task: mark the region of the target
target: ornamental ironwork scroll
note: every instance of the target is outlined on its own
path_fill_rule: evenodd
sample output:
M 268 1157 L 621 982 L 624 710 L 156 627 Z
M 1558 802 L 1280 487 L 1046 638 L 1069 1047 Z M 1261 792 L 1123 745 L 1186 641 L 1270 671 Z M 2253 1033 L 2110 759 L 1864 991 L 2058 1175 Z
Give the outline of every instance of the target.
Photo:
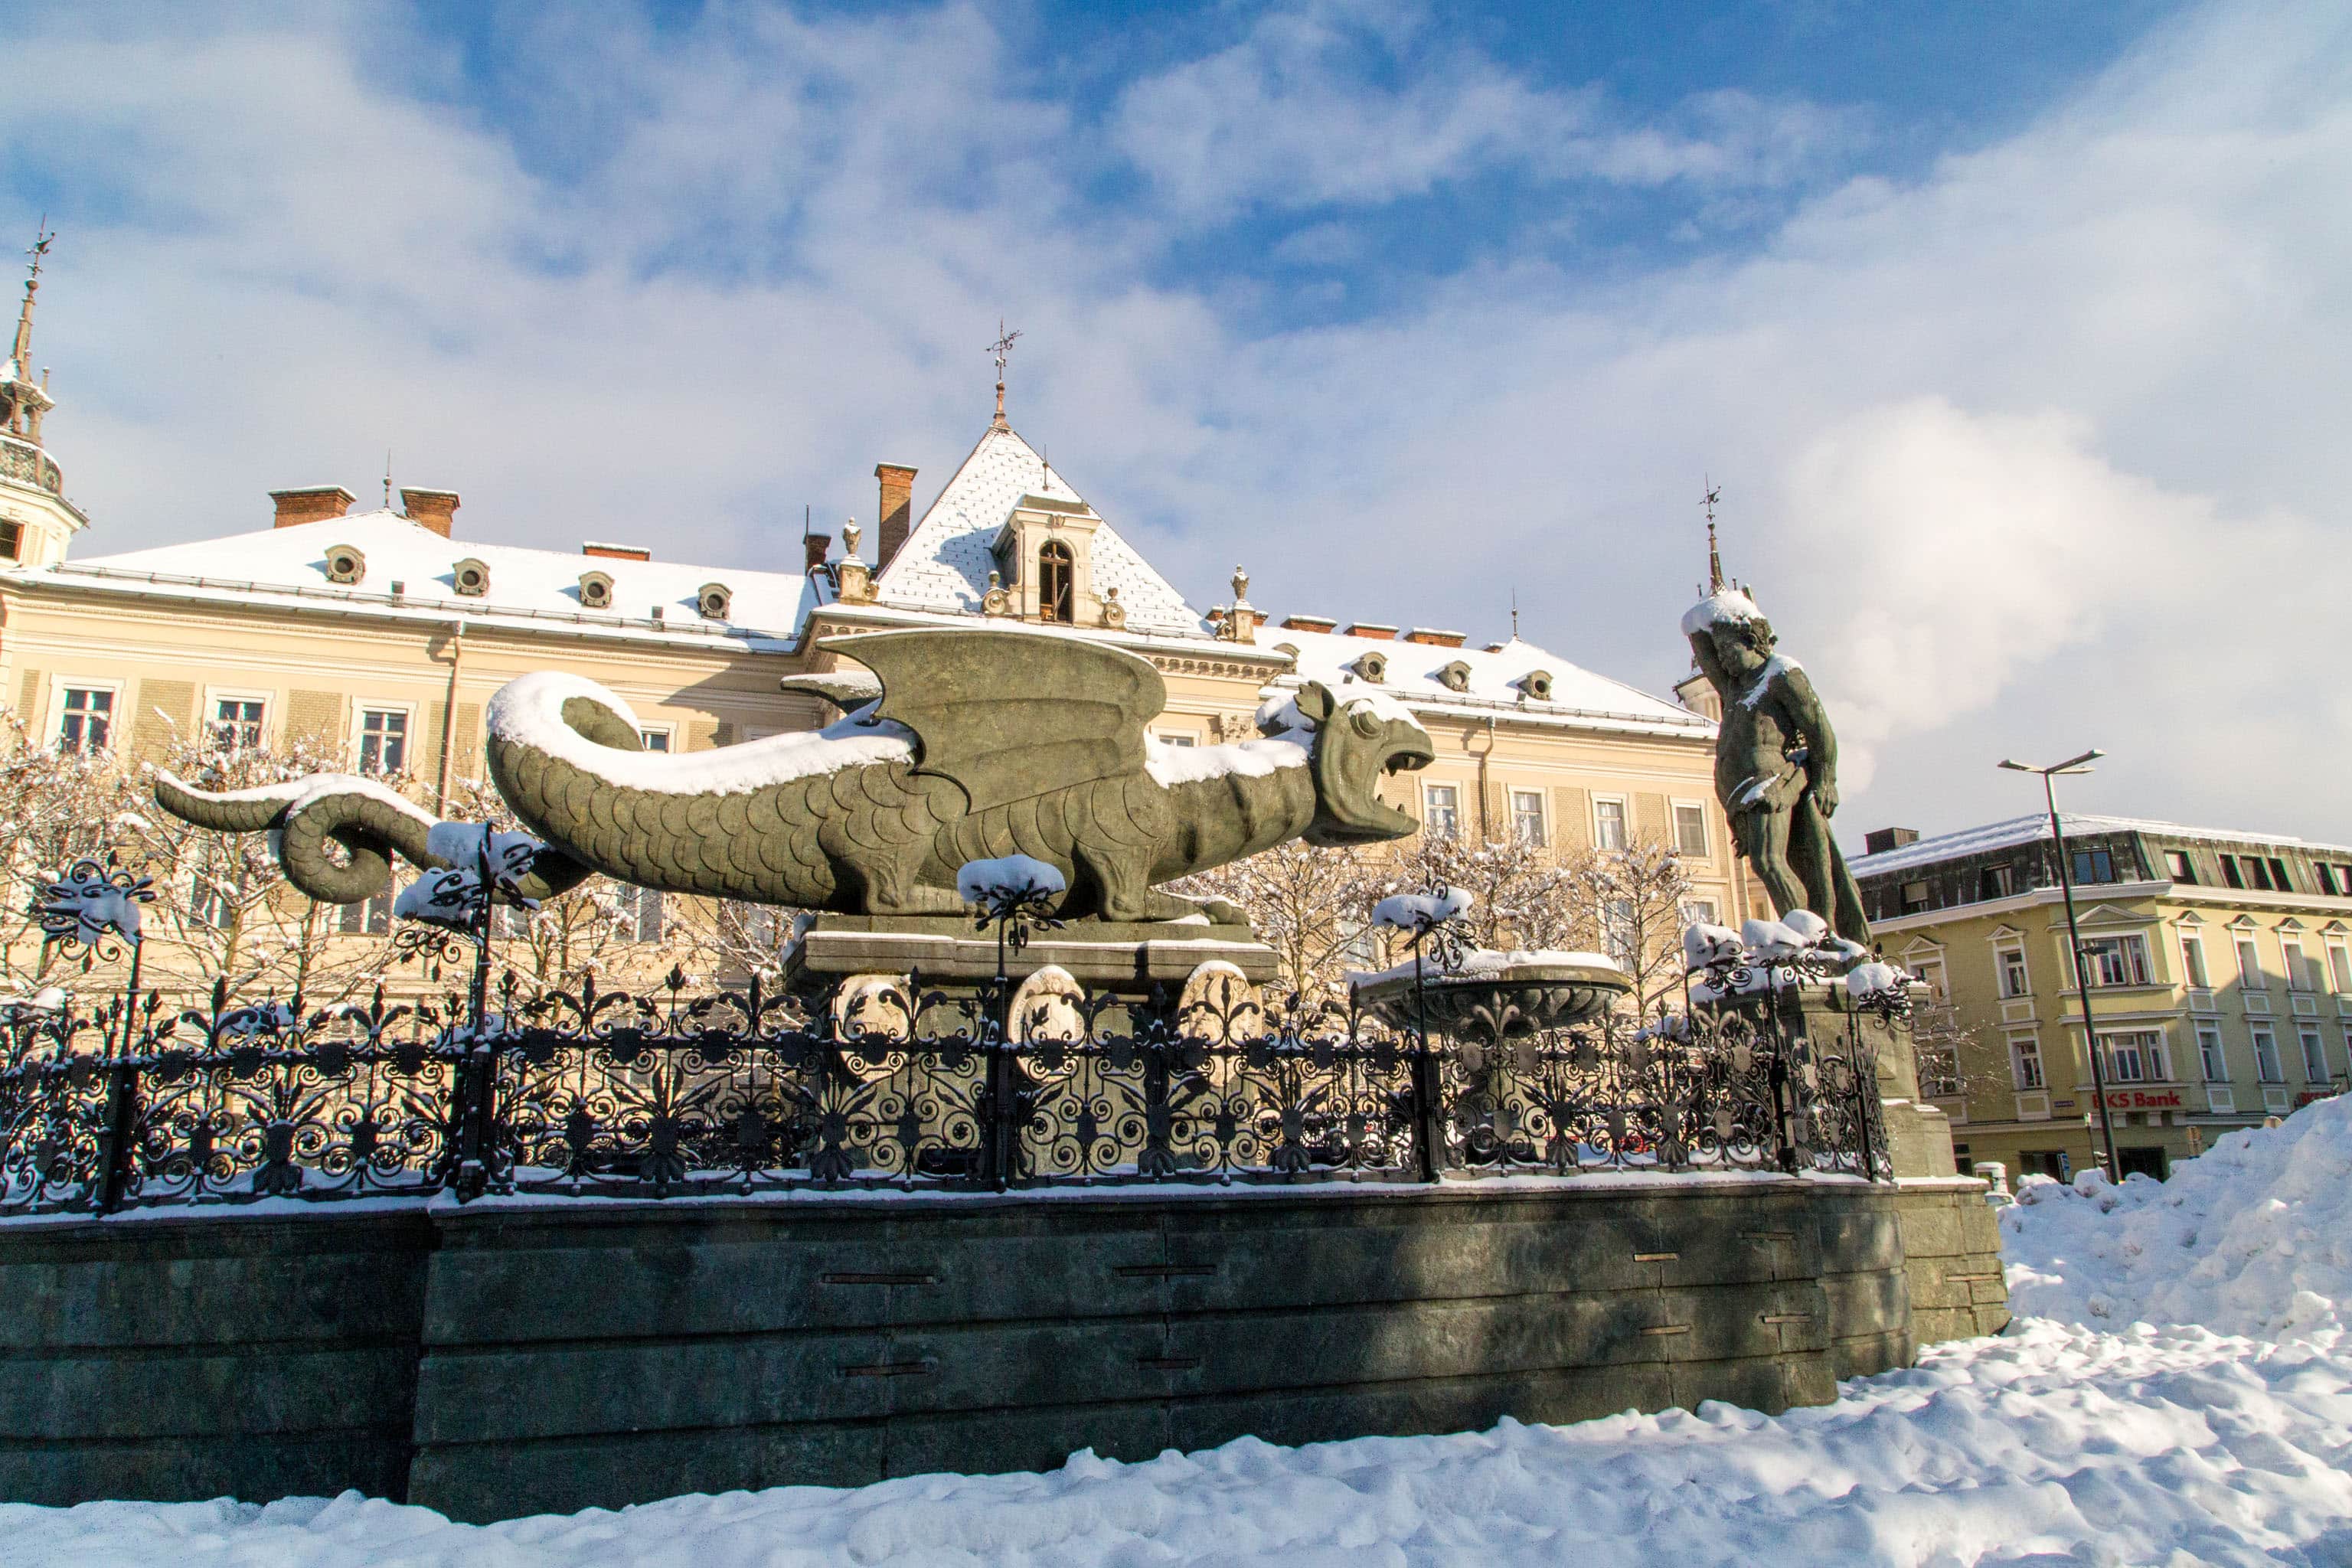
M 989 1191 L 1065 1184 L 1414 1181 L 1613 1170 L 1887 1173 L 1874 1063 L 1861 1015 L 1834 1037 L 1805 1037 L 1769 1010 L 1722 1009 L 1636 1027 L 1620 1019 L 1506 1034 L 1453 1024 L 1427 1034 L 1338 1012 L 1269 1021 L 1238 986 L 1177 1002 L 1081 994 L 1056 1033 L 1004 1044 L 1001 997 L 914 982 L 893 995 L 692 990 L 676 971 L 653 990 L 526 994 L 510 974 L 479 1005 L 467 994 L 312 1008 L 214 993 L 205 1006 L 118 999 L 84 1013 L 71 1006 L 0 1008 L 0 1213 L 82 1213 L 164 1205 L 516 1193 L 646 1198 L 792 1190 Z

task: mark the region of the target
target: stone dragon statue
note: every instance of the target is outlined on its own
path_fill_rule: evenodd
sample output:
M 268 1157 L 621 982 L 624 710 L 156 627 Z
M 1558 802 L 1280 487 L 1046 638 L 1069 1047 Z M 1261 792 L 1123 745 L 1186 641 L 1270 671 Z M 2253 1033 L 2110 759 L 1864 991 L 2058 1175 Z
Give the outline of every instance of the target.
M 968 861 L 1020 853 L 1055 866 L 1068 881 L 1060 918 L 1150 923 L 1198 916 L 1202 907 L 1157 886 L 1301 838 L 1330 846 L 1408 837 L 1419 824 L 1377 796 L 1380 776 L 1433 762 L 1431 738 L 1391 700 L 1309 684 L 1260 710 L 1261 739 L 1210 747 L 1168 747 L 1145 732 L 1165 704 L 1165 682 L 1148 660 L 1104 645 L 1058 635 L 991 628 L 940 628 L 864 634 L 821 644 L 867 668 L 880 682 L 787 677 L 787 688 L 829 693 L 844 715 L 827 727 L 695 753 L 646 752 L 624 701 L 594 682 L 551 671 L 523 676 L 502 687 L 488 707 L 486 762 L 501 796 L 525 826 L 548 843 L 519 882 L 522 897 L 550 898 L 598 873 L 646 888 L 854 915 L 960 913 L 956 873 Z M 375 781 L 337 773 L 240 792 L 206 793 L 163 773 L 155 784 L 157 804 L 189 823 L 223 832 L 272 832 L 289 881 L 312 899 L 347 904 L 383 892 L 394 853 L 427 870 L 446 865 L 427 847 L 432 816 Z

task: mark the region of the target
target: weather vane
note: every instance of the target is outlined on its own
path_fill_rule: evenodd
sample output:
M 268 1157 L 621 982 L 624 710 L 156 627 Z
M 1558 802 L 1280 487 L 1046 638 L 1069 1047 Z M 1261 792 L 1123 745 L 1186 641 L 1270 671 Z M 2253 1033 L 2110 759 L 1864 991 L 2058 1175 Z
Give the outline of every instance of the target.
M 1704 507 L 1707 533 L 1709 574 L 1707 592 L 1711 594 L 1721 591 L 1725 585 L 1720 564 L 1717 536 L 1715 510 L 1720 500 L 1721 489 L 1712 484 L 1711 477 L 1703 476 Z
M 37 280 L 43 261 L 57 237 L 55 231 L 47 230 L 45 214 L 38 224 L 36 244 L 26 251 L 31 258 L 27 282 Z
M 1006 330 L 1003 318 L 1000 318 L 1000 336 L 990 347 L 997 374 L 995 423 L 1001 426 L 1005 423 L 1004 399 L 1005 392 L 1004 372 L 1013 345 L 1022 333 L 1019 329 Z

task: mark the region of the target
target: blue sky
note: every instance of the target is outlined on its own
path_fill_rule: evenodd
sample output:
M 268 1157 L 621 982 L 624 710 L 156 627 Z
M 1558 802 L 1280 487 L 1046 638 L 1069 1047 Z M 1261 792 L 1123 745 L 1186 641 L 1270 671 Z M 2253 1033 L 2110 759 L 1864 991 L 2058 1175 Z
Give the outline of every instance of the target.
M 1849 837 L 1885 820 L 1950 827 L 2029 806 L 1991 759 L 2098 742 L 2116 754 L 2084 805 L 2352 839 L 2325 780 L 2352 763 L 2340 615 L 2352 348 L 2352 21 L 2332 7 L 2216 3 L 1441 6 L 504 5 L 33 5 L 21 11 L 0 131 L 0 228 L 26 232 L 45 209 L 63 230 L 44 294 L 39 357 L 57 367 L 53 446 L 96 519 L 86 554 L 256 526 L 268 488 L 334 481 L 370 494 L 390 447 L 397 479 L 462 490 L 461 531 L 552 548 L 617 536 L 718 565 L 789 565 L 801 515 L 871 517 L 876 460 L 914 462 L 922 502 L 979 433 L 999 314 L 1025 331 L 1011 373 L 1015 425 L 1201 604 L 1243 563 L 1265 607 L 1504 634 L 1515 595 L 1528 636 L 1583 664 L 1662 689 L 1686 664 L 1673 627 L 1699 567 L 1699 478 L 1724 484 L 1727 552 L 1844 717 Z

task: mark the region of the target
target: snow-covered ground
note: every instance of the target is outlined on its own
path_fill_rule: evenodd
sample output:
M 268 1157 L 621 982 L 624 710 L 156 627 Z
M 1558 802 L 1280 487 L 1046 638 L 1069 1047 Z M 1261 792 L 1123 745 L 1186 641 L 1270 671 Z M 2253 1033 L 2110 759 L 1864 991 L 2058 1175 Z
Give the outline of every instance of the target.
M 2276 1131 L 2231 1135 L 2167 1184 L 2033 1185 L 2002 1221 L 2021 1321 L 2003 1337 L 1930 1350 L 1916 1369 L 1850 1383 L 1837 1405 L 1769 1418 L 1720 1405 L 1552 1428 L 1507 1424 L 1486 1433 L 1278 1448 L 1254 1440 L 1124 1466 L 1081 1454 L 1052 1475 L 911 1478 L 853 1490 L 790 1488 L 474 1527 L 356 1495 L 268 1504 L 92 1504 L 68 1510 L 0 1506 L 0 1564 L 171 1564 L 174 1568 L 671 1563 L 685 1568 L 792 1568 L 824 1563 L 1142 1568 L 1187 1563 L 1321 1568 L 1402 1568 L 1405 1564 L 2147 1564 L 2352 1563 L 2352 1346 L 2338 1303 L 2352 1309 L 2352 1100 L 2309 1107 Z

